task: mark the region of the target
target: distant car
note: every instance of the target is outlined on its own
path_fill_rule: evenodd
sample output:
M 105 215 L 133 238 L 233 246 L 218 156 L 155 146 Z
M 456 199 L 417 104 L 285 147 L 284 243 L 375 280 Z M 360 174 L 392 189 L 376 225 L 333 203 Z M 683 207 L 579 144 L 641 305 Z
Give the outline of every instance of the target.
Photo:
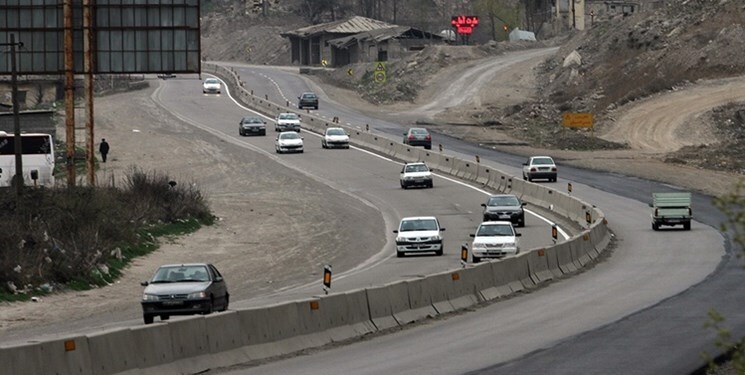
M 440 233 L 446 229 L 441 227 L 437 217 L 406 217 L 401 220 L 398 229 L 392 232 L 397 233 L 396 242 L 396 252 L 398 257 L 402 257 L 407 253 L 433 252 L 437 255 L 442 255 L 444 250 L 443 245 L 443 238 Z
M 474 237 L 471 249 L 473 263 L 478 263 L 484 258 L 501 258 L 510 255 L 515 255 L 519 253 L 518 242 L 518 237 L 522 235 L 516 232 L 511 222 L 507 221 L 489 221 L 480 224 L 475 234 L 470 235 Z
M 433 186 L 433 180 L 431 171 L 425 163 L 419 162 L 412 163 L 408 163 L 403 166 L 400 175 L 400 186 L 404 189 L 414 186 L 422 186 L 432 188 Z
M 161 320 L 167 320 L 173 315 L 209 314 L 215 311 L 224 311 L 228 309 L 230 297 L 225 280 L 218 270 L 212 264 L 204 263 L 192 263 L 188 264 L 180 264 L 164 265 L 158 268 L 151 280 L 140 283 L 145 287 L 141 303 L 142 304 L 144 324 L 152 324 L 155 316 L 159 316 Z
M 239 123 L 239 135 L 244 136 L 252 134 L 259 135 L 266 135 L 266 122 L 259 117 L 251 116 L 243 117 Z
M 526 163 L 523 163 L 522 174 L 524 180 L 532 181 L 535 179 L 546 179 L 550 182 L 554 182 L 557 181 L 557 173 L 558 175 L 557 167 L 553 159 L 548 156 L 531 156 Z
M 403 143 L 412 146 L 422 146 L 426 149 L 431 149 L 432 143 L 432 139 L 431 135 L 427 129 L 423 128 L 409 128 L 407 132 L 404 134 Z
M 217 93 L 217 94 L 221 93 L 221 83 L 218 79 L 214 78 L 208 78 L 204 80 L 203 85 L 203 93 Z
M 523 207 L 528 203 L 522 202 L 515 194 L 500 194 L 489 197 L 486 202 L 480 205 L 483 207 L 483 221 L 495 221 L 506 220 L 511 222 L 518 227 L 525 227 L 525 213 Z
M 319 105 L 319 101 L 318 97 L 315 93 L 311 92 L 305 92 L 298 97 L 298 108 L 301 109 L 308 108 L 312 108 L 318 111 Z
M 275 131 L 279 132 L 288 131 L 293 131 L 300 132 L 301 128 L 300 116 L 294 113 L 291 113 L 279 113 L 276 118 L 275 127 Z
M 296 132 L 294 131 L 280 132 L 275 141 L 275 149 L 277 153 L 296 152 L 303 153 L 303 138 Z
M 342 148 L 349 149 L 349 136 L 347 132 L 342 128 L 336 127 L 331 127 L 326 129 L 325 133 L 322 139 L 322 148 Z

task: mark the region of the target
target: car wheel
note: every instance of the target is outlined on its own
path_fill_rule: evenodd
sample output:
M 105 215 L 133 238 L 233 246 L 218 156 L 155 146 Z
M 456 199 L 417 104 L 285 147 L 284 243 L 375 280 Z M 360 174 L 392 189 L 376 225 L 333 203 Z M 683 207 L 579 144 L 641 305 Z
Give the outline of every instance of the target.
M 532 177 L 528 176 L 527 179 L 528 182 L 532 182 L 533 181 Z
M 347 145 L 343 148 L 348 149 L 351 147 L 348 145 Z
M 398 256 L 396 257 L 400 257 L 399 258 L 404 256 L 406 254 L 403 252 L 397 251 L 396 255 Z
M 683 224 L 684 230 L 691 230 L 691 223 L 689 222 L 687 222 Z
M 144 324 L 152 324 L 154 320 L 154 316 L 153 315 L 145 314 L 143 316 Z
M 481 260 L 481 258 L 473 256 L 472 257 L 472 263 L 474 263 L 475 264 L 480 262 Z
M 169 320 L 170 316 L 171 315 L 166 314 L 162 314 L 161 316 L 160 314 L 160 319 L 161 321 L 165 321 Z
M 444 250 L 442 246 L 441 246 L 440 250 L 436 251 L 435 250 L 435 255 L 438 256 L 442 256 L 444 252 Z
M 315 106 L 314 109 L 317 110 L 318 110 L 318 106 Z
M 229 299 L 230 295 L 228 294 L 226 294 L 225 297 L 225 302 L 223 307 L 221 311 L 227 311 L 229 306 Z
M 433 182 L 429 182 L 427 186 L 430 188 L 433 188 Z
M 409 186 L 405 183 L 402 183 L 401 187 L 404 189 L 408 189 Z
M 527 178 L 525 174 L 523 172 L 522 176 L 523 180 L 527 180 Z
M 652 229 L 655 231 L 659 230 L 659 226 L 655 223 L 653 221 L 652 225 Z

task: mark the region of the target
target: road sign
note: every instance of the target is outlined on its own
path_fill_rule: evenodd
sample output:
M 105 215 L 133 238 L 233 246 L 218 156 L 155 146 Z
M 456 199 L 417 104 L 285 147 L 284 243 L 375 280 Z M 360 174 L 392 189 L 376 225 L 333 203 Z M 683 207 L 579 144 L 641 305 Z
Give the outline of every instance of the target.
M 593 128 L 593 113 L 563 113 L 563 126 L 571 128 Z
M 385 82 L 387 78 L 386 76 L 386 72 L 384 71 L 376 71 L 374 74 L 374 81 L 377 83 L 381 84 Z
M 386 72 L 387 69 L 386 68 L 385 63 L 381 62 L 378 62 L 376 66 L 375 72 Z
M 326 59 L 322 59 L 321 62 L 322 66 L 326 67 L 328 65 L 328 61 Z
M 352 68 L 348 69 L 347 73 L 349 76 L 353 76 L 353 74 L 354 74 L 352 69 L 350 69 Z

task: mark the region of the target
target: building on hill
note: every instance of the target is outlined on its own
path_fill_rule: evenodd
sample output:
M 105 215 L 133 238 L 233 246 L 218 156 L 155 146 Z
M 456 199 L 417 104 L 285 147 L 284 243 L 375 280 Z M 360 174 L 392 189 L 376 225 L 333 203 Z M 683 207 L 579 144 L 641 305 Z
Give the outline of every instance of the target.
M 411 27 L 394 25 L 380 21 L 358 16 L 343 20 L 310 26 L 282 33 L 281 36 L 289 39 L 290 44 L 291 61 L 295 64 L 309 66 L 327 66 L 336 67 L 359 62 L 384 61 L 402 56 L 409 52 L 422 50 L 427 44 L 442 44 L 444 37 Z

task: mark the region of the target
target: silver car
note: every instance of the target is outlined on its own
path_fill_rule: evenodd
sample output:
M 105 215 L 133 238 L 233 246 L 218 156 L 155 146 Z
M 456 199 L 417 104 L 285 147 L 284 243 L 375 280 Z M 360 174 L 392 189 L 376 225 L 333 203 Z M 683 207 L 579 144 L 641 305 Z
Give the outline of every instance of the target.
M 141 302 L 145 324 L 152 324 L 155 316 L 159 316 L 161 320 L 168 320 L 171 315 L 182 315 L 209 314 L 215 311 L 224 311 L 228 309 L 229 301 L 229 295 L 224 278 L 212 264 L 201 263 L 164 265 L 159 267 L 152 279 L 141 283 L 145 288 Z

